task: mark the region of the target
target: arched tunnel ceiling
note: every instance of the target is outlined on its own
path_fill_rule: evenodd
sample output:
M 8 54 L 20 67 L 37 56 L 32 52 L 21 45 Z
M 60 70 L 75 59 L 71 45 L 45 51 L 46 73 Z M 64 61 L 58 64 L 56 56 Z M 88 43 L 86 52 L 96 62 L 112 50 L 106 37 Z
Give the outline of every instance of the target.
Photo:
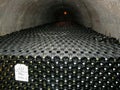
M 51 7 L 53 6 L 57 6 L 62 3 L 64 3 L 69 5 L 76 9 L 76 14 L 78 18 L 79 23 L 81 23 L 85 25 L 87 27 L 91 27 L 98 32 L 108 35 L 113 37 L 120 38 L 120 16 L 120 12 L 119 14 L 120 8 L 120 1 L 118 0 L 62 0 L 64 1 L 60 0 L 0 0 L 0 35 L 3 35 L 16 31 L 26 28 L 32 27 L 43 24 L 53 22 L 52 16 L 52 12 Z M 58 7 L 53 7 L 53 9 L 57 8 Z

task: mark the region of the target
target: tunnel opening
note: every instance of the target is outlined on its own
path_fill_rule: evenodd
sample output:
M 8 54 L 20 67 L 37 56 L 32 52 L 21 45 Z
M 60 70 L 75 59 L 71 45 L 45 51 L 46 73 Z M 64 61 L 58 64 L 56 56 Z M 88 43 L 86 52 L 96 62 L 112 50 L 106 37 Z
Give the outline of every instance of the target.
M 79 23 L 80 25 L 79 21 L 82 21 L 82 17 L 80 20 L 78 16 L 78 12 L 77 8 L 74 7 L 68 4 L 64 4 L 66 3 L 62 4 L 53 5 L 47 10 L 50 15 L 51 15 L 51 19 L 53 19 L 51 21 L 59 23 L 57 22 L 63 22 L 67 24 L 70 23 L 74 23 L 78 24 Z
M 75 21 L 75 17 L 73 12 L 70 10 L 65 8 L 61 8 L 57 10 L 54 12 L 54 18 L 57 22 L 66 21 L 66 22 L 69 21 L 70 22 Z
M 55 20 L 57 25 L 61 26 L 66 25 L 70 25 L 74 23 L 75 23 L 76 19 L 76 18 L 73 11 L 67 8 L 61 8 L 57 9 L 54 13 L 54 20 Z

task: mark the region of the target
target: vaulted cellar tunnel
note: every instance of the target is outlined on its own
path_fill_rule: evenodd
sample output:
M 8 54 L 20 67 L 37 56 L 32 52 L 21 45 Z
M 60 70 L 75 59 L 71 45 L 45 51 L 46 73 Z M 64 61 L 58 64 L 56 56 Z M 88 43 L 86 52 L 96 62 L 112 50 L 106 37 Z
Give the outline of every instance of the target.
M 119 0 L 114 1 L 112 0 L 76 0 L 46 0 L 10 0 L 1 0 L 0 3 L 0 65 L 0 90 L 54 90 L 116 90 L 120 90 L 120 45 L 119 41 L 120 37 L 120 28 L 119 21 L 120 17 L 119 8 Z

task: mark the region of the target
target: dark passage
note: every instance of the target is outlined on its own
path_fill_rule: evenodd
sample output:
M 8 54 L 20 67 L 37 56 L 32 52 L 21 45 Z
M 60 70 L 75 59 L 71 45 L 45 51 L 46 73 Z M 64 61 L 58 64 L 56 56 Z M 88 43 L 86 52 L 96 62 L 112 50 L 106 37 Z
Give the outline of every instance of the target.
M 54 13 L 54 19 L 57 21 L 71 21 L 75 20 L 75 17 L 73 12 L 64 8 L 60 9 L 59 9 L 55 12 Z
M 79 11 L 78 13 L 77 7 L 76 9 L 74 6 L 64 3 L 60 3 L 62 4 L 56 4 L 50 7 L 47 11 L 49 14 L 48 18 L 49 17 L 49 15 L 52 20 L 51 21 L 59 22 L 63 21 L 61 22 L 69 22 L 67 21 L 72 22 L 79 22 L 79 23 L 83 21 L 81 20 L 83 19 L 79 17 L 82 15 L 78 15 Z M 82 24 L 84 23 L 80 23 Z
M 87 29 L 77 24 L 76 24 L 69 22 L 57 22 L 57 23 L 41 26 L 20 31 L 1 37 L 0 38 L 0 89 L 3 90 L 15 90 L 19 89 L 30 90 L 40 90 L 38 89 L 47 90 L 97 90 L 95 89 L 102 90 L 119 90 L 120 88 L 120 77 L 119 79 L 120 71 L 120 57 L 119 59 L 120 51 L 120 46 L 118 42 L 118 41 L 113 38 L 107 37 L 103 35 L 89 29 Z M 14 67 L 16 64 L 20 63 L 27 65 L 29 68 L 29 81 L 28 83 L 24 82 L 19 82 L 15 80 Z

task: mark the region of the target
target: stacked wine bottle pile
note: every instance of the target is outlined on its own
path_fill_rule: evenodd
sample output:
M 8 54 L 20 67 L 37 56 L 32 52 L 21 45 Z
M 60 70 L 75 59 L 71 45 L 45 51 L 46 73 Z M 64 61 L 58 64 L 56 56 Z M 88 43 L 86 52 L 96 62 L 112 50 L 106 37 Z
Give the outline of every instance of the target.
M 3 90 L 22 90 L 20 89 L 27 90 L 120 90 L 120 46 L 119 41 L 113 38 L 108 37 L 91 30 L 85 28 L 78 25 L 72 25 L 68 26 L 68 25 L 69 24 L 60 26 L 55 24 L 50 24 L 52 25 L 46 25 L 19 31 L 2 37 L 0 37 L 0 89 Z M 27 66 L 28 66 L 29 74 L 29 78 L 28 82 L 21 81 L 15 80 L 15 65 L 17 65 L 18 64 L 23 64 Z

